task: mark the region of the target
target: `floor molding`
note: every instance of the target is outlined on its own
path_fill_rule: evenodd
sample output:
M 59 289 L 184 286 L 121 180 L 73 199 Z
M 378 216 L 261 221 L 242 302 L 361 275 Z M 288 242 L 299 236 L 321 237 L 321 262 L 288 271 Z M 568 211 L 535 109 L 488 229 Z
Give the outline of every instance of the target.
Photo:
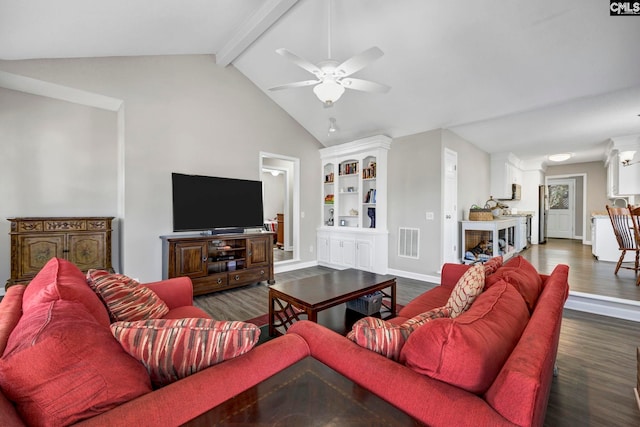
M 631 321 L 640 322 L 640 302 L 612 297 L 598 295 L 574 291 L 570 291 L 569 296 L 564 308 L 617 318 Z

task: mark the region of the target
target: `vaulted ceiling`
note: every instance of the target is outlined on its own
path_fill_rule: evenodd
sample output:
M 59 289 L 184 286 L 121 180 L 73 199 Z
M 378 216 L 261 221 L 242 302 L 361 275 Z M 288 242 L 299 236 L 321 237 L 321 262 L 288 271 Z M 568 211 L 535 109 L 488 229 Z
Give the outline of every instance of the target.
M 458 2 L 427 0 L 135 0 L 64 0 L 60 1 L 34 0 L 23 2 L 0 0 L 0 59 L 58 58 L 179 54 L 215 54 L 219 66 L 234 66 L 326 146 L 380 133 L 398 137 L 440 128 L 448 128 L 489 153 L 512 152 L 524 161 L 544 161 L 547 153 L 574 152 L 573 162 L 602 160 L 608 138 L 640 134 L 640 16 L 609 16 L 609 4 L 600 0 L 481 0 Z M 341 62 L 373 46 L 379 47 L 385 54 L 353 76 L 392 86 L 386 95 L 349 90 L 330 108 L 325 108 L 309 87 L 271 92 L 270 87 L 315 77 L 274 51 L 283 47 L 315 64 L 329 57 Z M 328 134 L 329 118 L 335 118 L 339 132 Z M 331 10 L 331 32 L 327 11 Z

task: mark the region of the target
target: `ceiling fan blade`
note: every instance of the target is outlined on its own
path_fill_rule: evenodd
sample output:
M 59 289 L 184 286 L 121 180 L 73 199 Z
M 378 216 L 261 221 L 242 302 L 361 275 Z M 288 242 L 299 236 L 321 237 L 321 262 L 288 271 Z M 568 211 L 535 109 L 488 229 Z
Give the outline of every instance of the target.
M 302 81 L 285 84 L 269 88 L 270 91 L 274 91 L 286 89 L 296 88 L 301 87 L 305 87 L 317 84 L 321 82 L 320 80 L 305 80 L 307 81 Z
M 323 74 L 322 70 L 314 64 L 303 58 L 284 48 L 276 49 L 276 52 L 291 61 L 295 64 L 318 77 L 322 76 Z
M 336 67 L 335 75 L 340 76 L 348 76 L 362 69 L 385 54 L 377 47 L 372 47 L 359 54 L 352 57 Z
M 337 82 L 346 88 L 351 89 L 368 92 L 387 93 L 391 89 L 389 86 L 375 82 L 361 79 L 353 78 L 343 78 Z

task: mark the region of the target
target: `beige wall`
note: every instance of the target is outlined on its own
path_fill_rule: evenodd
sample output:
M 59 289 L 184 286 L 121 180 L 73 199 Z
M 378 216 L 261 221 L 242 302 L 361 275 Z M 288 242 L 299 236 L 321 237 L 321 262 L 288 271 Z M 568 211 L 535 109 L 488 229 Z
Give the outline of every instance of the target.
M 553 166 L 549 166 L 546 171 L 546 177 L 569 176 L 580 174 L 586 174 L 586 186 L 587 190 L 586 207 L 583 218 L 585 225 L 585 235 L 584 240 L 591 243 L 591 234 L 590 219 L 592 212 L 606 212 L 606 205 L 611 202 L 606 195 L 606 170 L 603 161 L 596 162 L 581 163 Z
M 442 235 L 442 163 L 444 148 L 448 148 L 458 153 L 458 220 L 462 220 L 471 205 L 485 202 L 489 191 L 490 167 L 489 155 L 449 130 L 441 129 L 394 139 L 389 155 L 389 268 L 431 276 L 439 274 L 441 266 Z M 419 259 L 411 259 L 398 256 L 398 227 L 420 228 L 420 240 Z M 434 212 L 434 220 L 426 220 L 426 212 Z
M 171 233 L 171 172 L 178 172 L 260 180 L 259 151 L 279 154 L 300 159 L 301 209 L 306 215 L 301 220 L 301 256 L 303 261 L 315 260 L 315 231 L 319 218 L 318 199 L 319 142 L 308 133 L 233 67 L 219 68 L 212 57 L 205 54 L 179 56 L 129 57 L 51 60 L 0 61 L 0 70 L 124 100 L 124 210 L 120 221 L 123 228 L 123 250 L 124 272 L 143 281 L 158 280 L 161 275 L 161 245 L 158 236 Z M 55 201 L 55 211 L 62 214 L 71 202 L 78 203 L 71 191 L 66 193 L 61 190 Z M 90 169 L 99 168 L 105 161 L 98 151 L 89 149 L 82 160 Z M 40 213 L 37 203 L 29 211 L 13 207 L 23 203 L 19 197 L 3 202 L 11 205 L 12 216 Z M 59 151 L 59 156 L 74 156 L 72 145 L 64 144 Z M 0 117 L 12 112 L 12 105 L 1 104 Z M 49 123 L 38 119 L 34 125 L 44 131 L 49 129 Z M 43 158 L 32 167 L 39 169 L 47 167 L 48 159 Z M 25 165 L 11 164 L 7 173 L 12 175 Z M 117 139 L 113 134 L 112 140 L 101 143 L 113 150 Z M 19 137 L 1 141 L 10 146 L 19 144 Z M 60 186 L 69 188 L 75 184 L 68 178 Z M 26 125 L 31 119 L 26 111 L 21 119 Z M 104 206 L 100 211 L 110 215 L 115 211 Z M 44 137 L 37 149 L 43 149 L 49 139 Z M 107 162 L 113 168 L 113 158 Z

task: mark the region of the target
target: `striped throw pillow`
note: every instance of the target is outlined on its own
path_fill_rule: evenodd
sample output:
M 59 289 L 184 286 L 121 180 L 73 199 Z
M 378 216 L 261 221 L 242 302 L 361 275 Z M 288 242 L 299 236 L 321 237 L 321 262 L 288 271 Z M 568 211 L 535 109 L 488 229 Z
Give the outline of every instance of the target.
M 90 287 L 98 294 L 105 304 L 109 312 L 112 321 L 134 321 L 161 318 L 169 312 L 168 306 L 153 291 L 127 276 L 119 274 L 112 274 L 106 271 L 92 269 L 87 272 L 86 280 Z
M 485 269 L 483 265 L 474 265 L 465 272 L 455 285 L 445 306 L 450 310 L 450 317 L 454 318 L 461 314 L 469 308 L 477 296 L 483 291 L 485 282 Z
M 409 334 L 413 332 L 418 328 L 428 322 L 435 319 L 440 318 L 445 318 L 450 317 L 450 308 L 443 306 L 417 315 L 410 319 L 404 322 L 401 326 L 407 329 Z
M 236 321 L 216 321 L 211 319 L 193 318 L 184 319 L 161 319 L 131 322 L 116 322 L 111 325 L 112 334 L 120 343 L 126 352 L 141 362 L 147 369 L 154 386 L 161 387 L 223 361 L 242 355 L 254 347 L 260 337 L 260 329 L 254 324 Z
M 347 337 L 362 347 L 366 348 L 382 355 L 390 359 L 397 361 L 403 346 L 411 333 L 424 324 L 432 320 L 439 318 L 449 317 L 449 309 L 445 307 L 441 307 L 422 313 L 408 320 L 401 325 L 393 324 L 384 320 L 372 317 L 366 317 L 357 321 L 353 326 Z

